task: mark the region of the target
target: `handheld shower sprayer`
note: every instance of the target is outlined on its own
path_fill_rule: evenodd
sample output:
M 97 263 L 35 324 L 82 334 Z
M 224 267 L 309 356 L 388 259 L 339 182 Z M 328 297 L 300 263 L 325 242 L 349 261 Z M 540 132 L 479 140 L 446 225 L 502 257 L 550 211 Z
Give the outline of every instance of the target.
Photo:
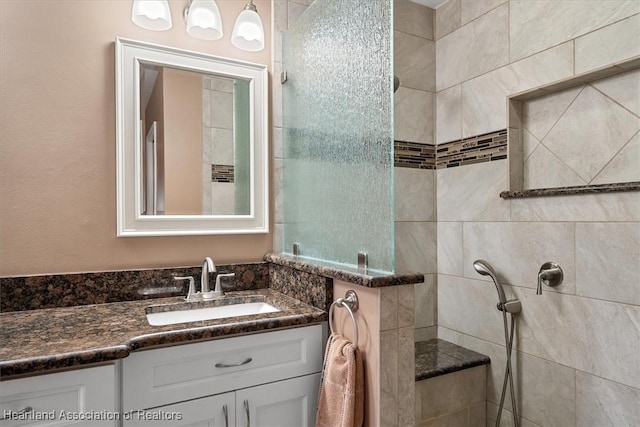
M 473 264 L 474 269 L 481 275 L 487 275 L 492 278 L 497 289 L 498 294 L 500 303 L 504 304 L 506 301 L 506 297 L 502 286 L 498 281 L 496 272 L 493 269 L 486 261 L 482 260 L 476 260 Z
M 521 305 L 520 301 L 516 299 L 512 300 L 507 300 L 504 290 L 498 279 L 495 271 L 487 261 L 481 259 L 476 261 L 472 264 L 474 268 L 479 274 L 491 277 L 496 287 L 498 293 L 499 301 L 497 305 L 498 310 L 516 314 L 515 313 L 521 312 Z
M 498 279 L 495 271 L 487 261 L 480 259 L 473 262 L 473 267 L 479 274 L 491 277 L 497 289 L 499 300 L 497 307 L 502 313 L 504 328 L 507 359 L 503 384 L 496 422 L 496 427 L 501 426 L 501 418 L 507 387 L 509 385 L 512 405 L 512 413 L 515 427 L 520 427 L 519 418 L 517 410 L 517 404 L 511 362 L 511 358 L 515 326 L 515 315 L 521 312 L 521 302 L 517 299 L 507 300 L 504 290 Z M 508 328 L 507 313 L 511 313 L 511 328 Z

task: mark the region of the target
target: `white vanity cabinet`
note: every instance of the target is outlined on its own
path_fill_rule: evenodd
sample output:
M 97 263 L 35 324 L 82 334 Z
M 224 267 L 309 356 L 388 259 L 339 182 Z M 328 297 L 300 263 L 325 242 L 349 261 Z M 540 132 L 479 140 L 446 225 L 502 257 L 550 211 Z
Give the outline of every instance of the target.
M 124 427 L 163 427 L 199 426 L 214 427 L 314 427 L 316 411 L 320 373 L 299 377 L 244 389 L 145 410 L 128 412 L 124 418 Z
M 236 427 L 314 427 L 315 423 L 319 387 L 321 373 L 314 374 L 236 391 Z
M 0 382 L 0 427 L 16 426 L 88 426 L 116 426 L 118 415 L 116 411 L 116 373 L 114 365 L 110 365 L 4 381 Z
M 125 412 L 123 425 L 127 427 L 139 426 L 143 427 L 183 427 L 181 426 L 226 427 L 236 425 L 235 400 L 235 392 L 221 394 L 146 410 Z
M 178 426 L 182 425 L 262 427 L 301 427 L 314 425 L 318 390 L 322 365 L 322 325 L 304 327 L 144 351 L 134 353 L 122 361 L 122 406 L 125 426 Z

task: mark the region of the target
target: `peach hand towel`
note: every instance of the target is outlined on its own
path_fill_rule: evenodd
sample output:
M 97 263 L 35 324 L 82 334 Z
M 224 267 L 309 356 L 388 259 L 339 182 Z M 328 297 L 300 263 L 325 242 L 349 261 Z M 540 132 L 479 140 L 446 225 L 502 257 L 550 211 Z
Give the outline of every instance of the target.
M 361 427 L 363 423 L 364 411 L 364 381 L 363 362 L 359 350 L 347 339 L 337 334 L 333 334 L 329 337 L 326 348 L 323 375 L 321 383 L 316 421 L 316 427 Z

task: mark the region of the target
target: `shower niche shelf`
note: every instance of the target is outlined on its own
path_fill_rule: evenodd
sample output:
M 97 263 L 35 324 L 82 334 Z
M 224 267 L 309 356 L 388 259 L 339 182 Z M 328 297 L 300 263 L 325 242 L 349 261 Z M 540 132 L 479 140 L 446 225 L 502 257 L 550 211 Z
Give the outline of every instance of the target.
M 640 55 L 630 59 L 546 85 L 515 94 L 507 98 L 508 150 L 508 175 L 509 189 L 500 193 L 500 198 L 514 198 L 603 193 L 625 191 L 640 191 L 640 179 L 631 170 L 640 170 L 640 162 L 634 163 L 635 155 L 625 156 L 624 150 L 628 147 L 631 155 L 632 143 L 639 145 L 640 113 L 629 108 L 621 101 L 610 99 L 620 95 L 620 80 L 629 78 L 633 82 L 640 70 Z M 608 120 L 619 130 L 619 134 L 603 133 L 604 125 L 598 127 L 598 120 Z M 614 179 L 606 179 L 616 174 L 605 168 L 618 165 L 625 165 Z M 600 87 L 605 79 L 609 79 L 606 87 L 617 87 L 612 96 Z M 603 111 L 607 114 L 597 114 L 598 105 Z M 640 88 L 632 87 L 640 97 Z M 619 80 L 612 83 L 613 77 Z

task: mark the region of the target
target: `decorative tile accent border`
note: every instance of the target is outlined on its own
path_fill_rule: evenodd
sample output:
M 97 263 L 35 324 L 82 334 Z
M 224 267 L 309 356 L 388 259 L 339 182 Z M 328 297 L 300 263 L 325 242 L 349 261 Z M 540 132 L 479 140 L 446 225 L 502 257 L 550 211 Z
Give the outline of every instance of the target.
M 489 161 L 507 159 L 507 129 L 497 131 L 437 145 L 437 153 L 436 168 L 441 169 Z
M 436 163 L 436 149 L 434 145 L 399 141 L 394 141 L 394 166 L 398 167 L 424 169 L 435 169 Z
M 234 165 L 227 165 L 211 164 L 212 169 L 211 171 L 212 175 L 211 180 L 212 182 L 227 183 L 234 183 Z
M 507 129 L 436 145 L 396 141 L 394 145 L 394 167 L 429 169 L 441 169 L 496 160 L 507 159 Z
M 9 277 L 0 277 L 0 312 L 21 311 L 26 310 L 128 301 L 182 295 L 186 295 L 188 288 L 187 281 L 175 282 L 173 276 L 193 276 L 197 284 L 200 280 L 201 267 L 184 267 L 161 269 L 64 274 L 33 276 Z M 254 263 L 217 265 L 218 273 L 235 273 L 235 277 L 223 281 L 224 291 L 236 290 L 234 291 L 269 288 L 269 268 L 265 262 Z M 212 289 L 215 282 L 215 274 L 211 274 L 210 285 Z

